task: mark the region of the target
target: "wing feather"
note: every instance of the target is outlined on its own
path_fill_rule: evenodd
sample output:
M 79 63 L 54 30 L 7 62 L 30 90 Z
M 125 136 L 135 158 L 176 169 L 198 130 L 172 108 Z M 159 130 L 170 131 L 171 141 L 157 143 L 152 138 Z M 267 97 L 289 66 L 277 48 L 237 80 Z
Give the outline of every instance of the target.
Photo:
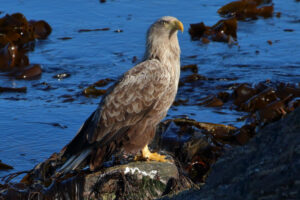
M 148 112 L 154 108 L 159 100 L 165 93 L 168 89 L 170 82 L 170 76 L 165 67 L 156 59 L 153 59 L 142 62 L 124 74 L 123 78 L 111 89 L 110 93 L 103 98 L 92 120 L 94 125 L 89 127 L 87 138 L 90 143 L 101 141 L 107 134 L 110 134 L 109 138 L 112 138 L 114 134 L 115 134 L 124 127 L 132 126 L 142 119 Z

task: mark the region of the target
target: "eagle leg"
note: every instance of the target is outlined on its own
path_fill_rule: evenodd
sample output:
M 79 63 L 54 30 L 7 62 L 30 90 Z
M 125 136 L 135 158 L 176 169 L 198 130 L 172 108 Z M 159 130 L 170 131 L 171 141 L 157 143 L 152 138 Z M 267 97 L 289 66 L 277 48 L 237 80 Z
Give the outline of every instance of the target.
M 142 149 L 142 153 L 141 157 L 136 157 L 135 160 L 145 159 L 148 160 L 162 162 L 167 162 L 167 159 L 165 159 L 166 156 L 158 154 L 159 153 L 151 153 L 149 150 L 148 145 L 147 145 Z

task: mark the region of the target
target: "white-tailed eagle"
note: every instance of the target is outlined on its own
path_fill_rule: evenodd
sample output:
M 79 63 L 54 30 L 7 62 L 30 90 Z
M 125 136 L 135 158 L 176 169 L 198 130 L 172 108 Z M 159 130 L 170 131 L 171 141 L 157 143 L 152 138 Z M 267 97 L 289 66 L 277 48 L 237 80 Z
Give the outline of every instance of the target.
M 94 170 L 102 165 L 103 162 L 110 158 L 113 153 L 121 151 L 135 153 L 142 150 L 142 157 L 152 160 L 165 161 L 164 156 L 156 153 L 152 153 L 148 150 L 148 146 L 155 134 L 156 128 L 158 124 L 166 115 L 175 98 L 177 92 L 180 73 L 180 49 L 177 36 L 177 30 L 183 31 L 183 24 L 174 17 L 166 16 L 159 19 L 151 25 L 147 33 L 146 42 L 146 48 L 143 61 L 138 64 L 125 73 L 119 81 L 109 89 L 107 93 L 102 99 L 98 107 L 84 123 L 72 141 L 61 150 L 61 158 L 64 164 L 56 171 L 62 173 L 78 168 L 78 167 L 89 163 L 90 170 Z

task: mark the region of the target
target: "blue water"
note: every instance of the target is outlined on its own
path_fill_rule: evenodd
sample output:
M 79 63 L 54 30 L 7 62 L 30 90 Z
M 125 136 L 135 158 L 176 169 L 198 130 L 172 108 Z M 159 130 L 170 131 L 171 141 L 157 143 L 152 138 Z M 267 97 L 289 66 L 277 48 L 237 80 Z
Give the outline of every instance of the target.
M 1 11 L 9 14 L 20 12 L 24 14 L 27 19 L 46 20 L 52 27 L 53 31 L 47 40 L 37 42 L 35 50 L 29 53 L 30 62 L 41 64 L 43 71 L 42 77 L 38 80 L 25 81 L 17 80 L 0 75 L 0 86 L 15 87 L 27 86 L 28 92 L 24 94 L 10 93 L 0 93 L 0 160 L 13 166 L 14 170 L 7 172 L 0 171 L 0 176 L 19 170 L 28 170 L 62 148 L 75 134 L 78 129 L 92 111 L 96 108 L 100 98 L 87 98 L 81 95 L 82 88 L 101 79 L 108 78 L 116 79 L 124 72 L 133 66 L 132 61 L 134 55 L 140 60 L 144 52 L 145 33 L 150 24 L 158 18 L 165 15 L 175 16 L 182 21 L 185 27 L 185 32 L 178 35 L 182 52 L 182 65 L 191 64 L 198 64 L 199 73 L 207 77 L 220 78 L 237 78 L 234 80 L 205 82 L 204 84 L 192 87 L 193 93 L 188 94 L 184 92 L 185 87 L 181 88 L 178 96 L 183 99 L 190 97 L 192 102 L 215 92 L 215 86 L 226 84 L 247 82 L 253 84 L 269 79 L 273 81 L 300 82 L 300 4 L 293 0 L 284 1 L 274 0 L 275 12 L 282 12 L 281 18 L 259 19 L 255 21 L 243 22 L 238 23 L 238 45 L 230 46 L 224 43 L 212 42 L 208 44 L 190 40 L 188 32 L 189 24 L 203 21 L 207 25 L 212 25 L 222 18 L 215 12 L 228 1 L 223 0 L 215 1 L 204 0 L 200 1 L 167 1 L 117 0 L 100 3 L 96 0 L 53 0 L 49 1 L 29 0 L 1 0 Z M 240 126 L 236 119 L 244 114 L 227 108 L 209 108 L 190 105 L 171 108 L 168 117 L 172 117 L 186 115 L 199 121 L 229 124 Z M 110 31 L 87 32 L 79 33 L 80 29 L 106 28 Z M 59 80 L 52 77 L 59 73 L 68 73 L 72 75 L 68 78 Z M 47 91 L 42 90 L 41 82 L 46 82 L 55 89 Z M 65 98 L 61 95 L 71 95 L 76 101 L 64 103 Z M 71 37 L 71 40 L 60 40 L 61 37 Z M 285 32 L 284 29 L 293 29 L 293 32 Z M 61 127 L 51 125 L 58 122 Z M 267 44 L 268 39 L 272 41 L 272 45 Z M 116 30 L 124 30 L 120 33 L 113 32 Z M 184 72 L 181 76 L 186 76 L 189 72 Z

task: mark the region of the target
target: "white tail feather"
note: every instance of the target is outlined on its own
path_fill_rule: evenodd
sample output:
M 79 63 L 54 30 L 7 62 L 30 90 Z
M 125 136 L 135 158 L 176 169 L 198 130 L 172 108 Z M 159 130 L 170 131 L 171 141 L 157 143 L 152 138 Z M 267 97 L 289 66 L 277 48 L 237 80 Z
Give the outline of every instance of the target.
M 80 155 L 75 155 L 69 158 L 64 164 L 64 165 L 57 170 L 57 173 L 62 174 L 66 173 L 72 170 L 75 170 L 86 158 L 91 152 L 91 149 L 86 149 L 79 154 Z

